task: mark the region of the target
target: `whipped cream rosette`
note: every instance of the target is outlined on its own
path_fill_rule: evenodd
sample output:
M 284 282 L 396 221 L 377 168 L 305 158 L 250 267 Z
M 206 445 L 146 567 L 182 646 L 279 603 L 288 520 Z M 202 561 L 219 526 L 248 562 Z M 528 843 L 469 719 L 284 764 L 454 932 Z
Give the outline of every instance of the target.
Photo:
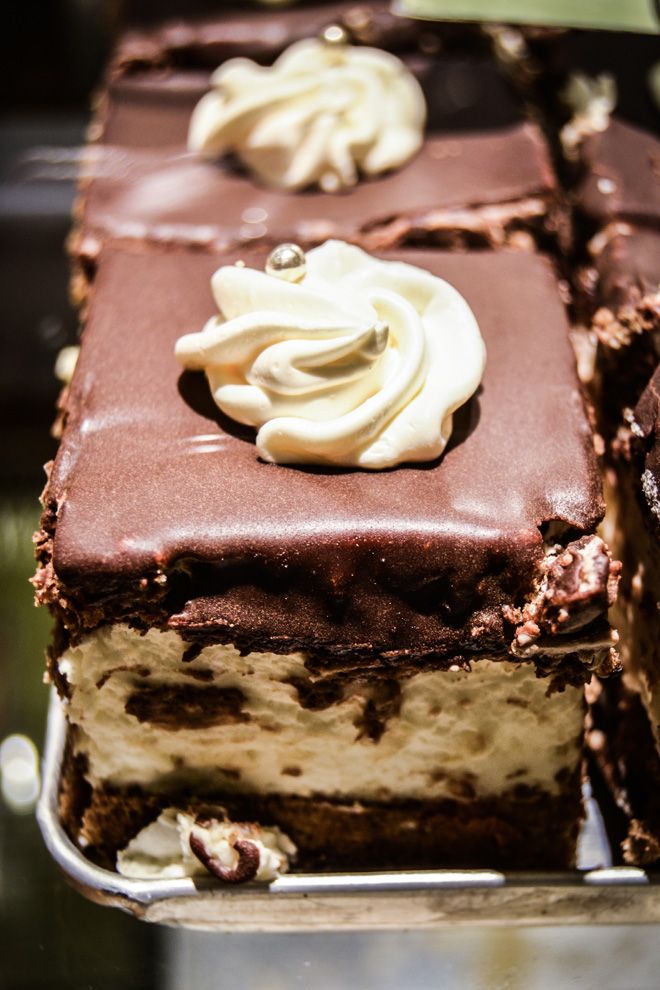
M 425 101 L 419 83 L 398 58 L 381 50 L 310 39 L 293 44 L 271 67 L 264 67 L 244 58 L 232 59 L 221 66 L 212 77 L 213 89 L 200 100 L 192 115 L 188 139 L 189 149 L 213 158 L 232 151 L 265 185 L 294 190 L 317 185 L 329 193 L 355 185 L 360 175 L 371 176 L 402 166 L 421 147 L 426 113 Z
M 237 823 L 225 820 L 220 808 L 217 817 L 204 811 L 198 816 L 169 806 L 156 820 L 142 829 L 117 855 L 117 868 L 122 875 L 133 878 L 152 879 L 171 879 L 189 876 L 196 877 L 209 872 L 226 883 L 237 883 L 249 881 L 267 882 L 288 871 L 290 860 L 296 856 L 296 846 L 277 826 L 263 827 L 255 823 Z
M 463 297 L 448 283 L 422 269 L 400 262 L 380 260 L 345 242 L 330 241 L 308 253 L 304 273 L 296 283 L 245 267 L 225 266 L 212 277 L 212 291 L 222 315 L 211 318 L 201 332 L 179 338 L 175 353 L 185 368 L 206 372 L 215 402 L 226 415 L 257 429 L 257 449 L 265 460 L 280 463 L 312 463 L 382 470 L 407 461 L 430 461 L 442 453 L 452 431 L 452 413 L 470 397 L 479 385 L 485 365 L 485 348 L 475 317 Z

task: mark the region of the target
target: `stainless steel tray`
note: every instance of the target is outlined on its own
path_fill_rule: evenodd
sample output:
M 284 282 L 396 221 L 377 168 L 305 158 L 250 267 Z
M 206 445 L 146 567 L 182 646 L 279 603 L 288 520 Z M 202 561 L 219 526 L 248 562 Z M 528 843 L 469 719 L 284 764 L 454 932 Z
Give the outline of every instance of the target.
M 269 884 L 227 888 L 212 879 L 199 881 L 190 879 L 146 881 L 128 879 L 90 863 L 67 837 L 58 818 L 58 789 L 67 727 L 58 698 L 53 691 L 50 704 L 43 763 L 43 784 L 36 815 L 48 850 L 71 883 L 93 901 L 122 908 L 145 920 L 199 929 L 245 931 L 351 930 L 419 928 L 433 928 L 446 925 L 563 924 L 660 922 L 660 876 L 638 869 L 612 866 L 599 811 L 588 796 L 589 815 L 580 839 L 578 871 L 506 873 L 495 871 L 458 871 L 442 870 L 376 873 L 288 874 Z

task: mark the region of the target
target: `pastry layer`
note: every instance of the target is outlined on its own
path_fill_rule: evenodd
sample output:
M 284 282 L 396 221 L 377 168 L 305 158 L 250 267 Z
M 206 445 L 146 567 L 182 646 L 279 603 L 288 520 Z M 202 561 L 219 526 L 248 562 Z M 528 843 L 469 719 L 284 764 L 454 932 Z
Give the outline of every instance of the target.
M 580 759 L 583 712 L 582 690 L 572 687 L 547 697 L 547 681 L 537 678 L 532 665 L 492 659 L 475 659 L 470 669 L 426 670 L 403 677 L 391 669 L 363 674 L 312 676 L 302 655 L 240 654 L 230 645 L 206 646 L 194 660 L 185 661 L 187 644 L 174 632 L 137 633 L 124 626 L 103 626 L 59 657 L 59 674 L 66 680 L 68 718 L 74 726 L 74 752 L 86 758 L 90 782 L 173 793 L 190 788 L 199 794 L 228 792 L 350 798 L 378 801 L 489 797 L 519 786 L 557 794 L 566 775 L 574 772 Z
M 594 284 L 592 292 L 598 306 L 593 322 L 600 346 L 604 350 L 603 363 L 607 360 L 613 365 L 618 364 L 619 391 L 621 406 L 634 404 L 639 395 L 641 382 L 645 382 L 653 371 L 658 354 L 658 336 L 660 332 L 660 230 L 652 227 L 636 227 L 623 223 L 616 223 L 609 226 L 592 240 L 590 247 L 593 255 L 593 270 Z
M 569 868 L 575 866 L 576 840 L 582 813 L 579 773 L 565 780 L 558 795 L 516 787 L 492 799 L 421 801 L 378 803 L 329 801 L 318 797 L 218 795 L 218 800 L 232 822 L 258 822 L 261 827 L 279 827 L 297 846 L 295 870 L 431 868 Z M 83 847 L 87 855 L 109 868 L 115 867 L 116 854 L 169 803 L 168 799 L 134 789 L 90 788 L 82 778 L 77 764 L 72 761 L 67 767 L 61 799 L 61 816 L 70 836 Z M 179 807 L 188 806 L 187 795 L 180 795 Z
M 175 249 L 164 252 L 110 249 L 101 264 L 68 407 L 68 420 L 45 498 L 47 510 L 40 548 L 39 596 L 55 608 L 72 636 L 103 622 L 127 619 L 141 626 L 166 625 L 199 642 L 226 640 L 249 650 L 288 653 L 301 649 L 341 665 L 344 659 L 443 657 L 505 651 L 512 642 L 518 609 L 535 596 L 545 553 L 544 536 L 565 541 L 593 530 L 602 512 L 600 481 L 567 333 L 566 318 L 551 265 L 544 257 L 510 252 L 459 254 L 413 251 L 390 256 L 425 268 L 452 283 L 472 307 L 487 345 L 488 361 L 481 389 L 455 416 L 452 442 L 438 462 L 377 473 L 290 468 L 259 462 L 251 430 L 227 421 L 215 408 L 202 374 L 181 373 L 173 352 L 178 336 L 201 328 L 215 309 L 208 282 L 215 268 L 238 259 L 262 268 L 266 253 L 213 255 Z M 598 604 L 594 620 L 607 609 L 607 566 L 593 600 L 572 602 L 571 609 Z
M 504 243 L 508 235 L 519 229 L 556 227 L 559 221 L 553 210 L 554 182 L 541 134 L 532 124 L 520 124 L 490 132 L 429 138 L 411 163 L 382 177 L 362 181 L 347 192 L 335 195 L 313 191 L 298 194 L 259 187 L 246 175 L 225 164 L 201 161 L 193 154 L 95 149 L 90 158 L 90 176 L 84 196 L 80 224 L 73 242 L 74 253 L 88 264 L 94 260 L 104 242 L 114 238 L 132 238 L 223 249 L 240 244 L 293 240 L 308 245 L 334 237 L 352 241 L 368 247 L 387 247 L 411 238 L 447 244 L 463 237 L 463 243 Z
M 74 255 L 89 265 L 106 238 L 131 237 L 223 247 L 241 242 L 294 240 L 311 245 L 333 236 L 353 240 L 367 247 L 383 247 L 412 239 L 448 243 L 500 245 L 524 229 L 553 237 L 564 227 L 554 175 L 545 141 L 536 125 L 526 123 L 522 105 L 495 65 L 484 59 L 447 56 L 439 61 L 416 54 L 406 61 L 421 83 L 428 108 L 425 146 L 413 160 L 390 174 L 362 182 L 338 196 L 312 190 L 299 194 L 263 188 L 230 161 L 208 162 L 185 152 L 190 115 L 206 87 L 199 71 L 149 72 L 112 79 L 100 102 L 93 134 L 101 143 L 91 149 L 79 212 L 80 226 L 73 243 Z
M 653 376 L 629 420 L 631 428 L 629 433 L 621 431 L 614 449 L 613 463 L 609 471 L 607 524 L 612 543 L 623 564 L 621 587 L 615 610 L 615 621 L 621 633 L 621 654 L 628 681 L 639 693 L 641 702 L 646 709 L 655 743 L 660 755 L 660 369 Z

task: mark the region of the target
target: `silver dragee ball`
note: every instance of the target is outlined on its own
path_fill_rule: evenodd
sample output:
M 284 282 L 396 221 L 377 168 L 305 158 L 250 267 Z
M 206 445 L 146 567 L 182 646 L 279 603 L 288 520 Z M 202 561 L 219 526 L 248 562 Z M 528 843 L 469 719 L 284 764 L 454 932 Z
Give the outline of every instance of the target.
M 265 266 L 265 271 L 269 275 L 292 282 L 299 282 L 306 275 L 306 256 L 301 247 L 294 243 L 285 243 L 277 246 L 269 255 Z
M 329 45 L 336 46 L 348 45 L 349 39 L 348 33 L 341 25 L 333 24 L 326 27 L 320 34 L 320 40 Z

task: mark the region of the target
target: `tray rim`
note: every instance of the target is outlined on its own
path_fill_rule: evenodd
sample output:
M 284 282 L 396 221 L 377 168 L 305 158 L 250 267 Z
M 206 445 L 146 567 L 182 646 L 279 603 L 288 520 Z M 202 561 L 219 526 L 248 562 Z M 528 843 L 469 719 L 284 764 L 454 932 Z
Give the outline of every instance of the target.
M 417 899 L 436 902 L 439 896 L 446 904 L 438 923 L 450 923 L 452 894 L 459 899 L 463 910 L 472 895 L 475 904 L 501 905 L 487 916 L 479 909 L 474 921 L 480 924 L 520 922 L 515 913 L 508 919 L 506 907 L 517 894 L 523 899 L 546 890 L 549 900 L 572 903 L 570 918 L 538 908 L 541 917 L 525 917 L 523 924 L 575 922 L 575 912 L 584 911 L 587 921 L 596 896 L 615 892 L 641 895 L 640 887 L 647 889 L 637 911 L 629 905 L 623 912 L 627 921 L 660 921 L 660 875 L 637 867 L 611 866 L 585 870 L 509 872 L 493 870 L 418 870 L 315 874 L 289 873 L 269 883 L 224 887 L 211 878 L 146 880 L 129 878 L 91 863 L 69 838 L 59 820 L 58 803 L 61 764 L 66 741 L 67 723 L 62 703 L 53 687 L 50 697 L 42 763 L 42 786 L 36 809 L 36 816 L 46 847 L 71 884 L 91 899 L 117 906 L 146 919 L 185 926 L 245 930 L 280 930 L 276 917 L 272 929 L 261 915 L 252 927 L 249 918 L 241 917 L 240 904 L 249 904 L 253 914 L 255 901 L 274 906 L 280 901 L 313 904 L 327 915 L 325 926 L 317 920 L 313 928 L 360 928 L 359 917 L 346 927 L 332 910 L 348 898 L 355 903 L 365 899 L 377 908 L 379 898 L 401 898 L 407 912 Z M 197 909 L 190 925 L 179 913 L 176 905 L 190 905 L 191 898 L 196 902 L 227 902 L 227 910 L 219 914 L 237 914 L 235 926 L 224 921 L 204 923 Z M 600 896 L 597 922 L 620 922 L 622 905 L 628 904 L 628 898 L 612 897 L 612 912 L 604 911 Z M 299 924 L 286 924 L 288 930 L 310 928 L 302 918 Z M 414 909 L 411 917 L 405 915 L 405 927 L 415 926 Z M 393 927 L 386 923 L 380 926 L 372 917 L 367 927 Z M 646 913 L 651 902 L 654 910 Z

